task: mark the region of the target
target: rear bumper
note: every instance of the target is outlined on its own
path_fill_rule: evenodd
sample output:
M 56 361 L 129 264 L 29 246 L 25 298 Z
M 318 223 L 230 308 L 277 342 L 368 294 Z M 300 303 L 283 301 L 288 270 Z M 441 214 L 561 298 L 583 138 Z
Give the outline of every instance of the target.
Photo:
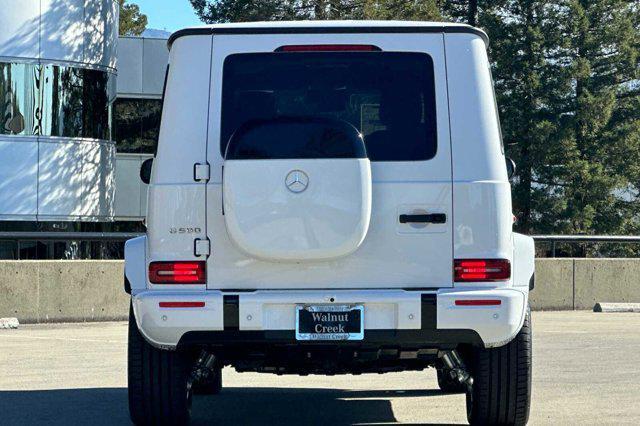
M 355 290 L 259 291 L 231 294 L 219 291 L 184 292 L 170 291 L 144 291 L 136 293 L 132 298 L 137 325 L 149 343 L 159 348 L 174 349 L 179 346 L 195 345 L 304 343 L 295 341 L 295 305 L 300 304 L 364 304 L 364 341 L 343 343 L 347 345 L 359 344 L 411 346 L 446 348 L 465 343 L 488 347 L 500 346 L 511 340 L 521 328 L 527 306 L 527 291 L 515 288 L 501 289 L 453 288 L 433 291 L 387 290 Z M 456 300 L 483 299 L 499 300 L 501 304 L 492 306 L 474 306 L 456 305 Z M 197 302 L 198 307 L 160 307 L 160 302 Z

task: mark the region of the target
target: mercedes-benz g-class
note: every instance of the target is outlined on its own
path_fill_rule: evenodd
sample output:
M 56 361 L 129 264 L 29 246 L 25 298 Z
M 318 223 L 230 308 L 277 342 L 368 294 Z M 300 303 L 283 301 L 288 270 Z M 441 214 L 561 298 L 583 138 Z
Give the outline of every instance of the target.
M 435 23 L 354 21 L 228 24 L 181 30 L 172 35 L 159 142 L 155 158 L 142 169 L 141 177 L 149 182 L 147 235 L 126 242 L 125 288 L 131 295 L 129 338 L 129 407 L 134 423 L 183 423 L 189 421 L 192 392 L 215 393 L 221 389 L 221 368 L 282 374 L 353 374 L 437 368 L 439 387 L 446 392 L 466 392 L 468 420 L 475 424 L 525 424 L 528 418 L 531 382 L 531 330 L 527 295 L 534 282 L 533 239 L 514 233 L 509 180 L 487 53 L 488 40 L 484 32 L 466 25 Z

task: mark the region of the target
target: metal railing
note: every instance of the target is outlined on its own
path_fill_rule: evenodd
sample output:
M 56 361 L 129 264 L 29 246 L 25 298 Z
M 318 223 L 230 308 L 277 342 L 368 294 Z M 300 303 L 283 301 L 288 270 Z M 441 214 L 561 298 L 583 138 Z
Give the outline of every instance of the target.
M 124 242 L 129 239 L 144 235 L 140 233 L 118 232 L 0 232 L 0 243 L 5 243 L 5 247 L 0 246 L 0 258 L 20 260 L 25 259 L 122 259 L 124 251 Z M 6 243 L 12 245 L 7 247 Z
M 122 242 L 145 234 L 140 233 L 111 232 L 0 232 L 0 240 L 5 240 L 44 241 L 99 241 Z
M 546 242 L 551 244 L 551 257 L 556 257 L 556 245 L 559 243 L 640 243 L 640 236 L 619 236 L 597 235 L 533 235 L 532 238 L 537 242 Z
M 16 244 L 17 252 L 17 258 L 20 260 L 21 242 L 40 242 L 63 243 L 71 244 L 79 242 L 99 243 L 99 252 L 104 252 L 106 243 L 115 243 L 119 245 L 121 250 L 124 242 L 129 239 L 144 235 L 143 233 L 123 232 L 0 232 L 0 242 L 12 242 Z M 551 246 L 551 257 L 556 257 L 557 243 L 570 243 L 574 244 L 587 243 L 614 243 L 618 244 L 627 243 L 640 243 L 640 236 L 618 236 L 596 235 L 533 235 L 532 237 L 536 242 L 549 243 Z

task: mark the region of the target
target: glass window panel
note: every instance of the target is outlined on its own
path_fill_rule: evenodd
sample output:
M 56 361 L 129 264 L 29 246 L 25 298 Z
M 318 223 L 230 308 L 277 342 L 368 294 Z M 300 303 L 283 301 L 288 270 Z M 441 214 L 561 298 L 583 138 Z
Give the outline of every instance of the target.
M 11 135 L 29 135 L 38 134 L 37 118 L 40 114 L 38 112 L 39 86 L 40 81 L 39 74 L 39 67 L 31 64 L 0 63 L 0 134 Z
M 142 145 L 142 131 L 138 101 L 133 99 L 118 99 L 114 105 L 114 138 L 116 142 L 117 151 L 123 153 L 139 153 Z
M 41 134 L 46 135 L 59 135 L 59 122 L 53 117 L 59 117 L 59 91 L 54 89 L 54 85 L 57 89 L 59 82 L 59 68 L 50 66 L 42 66 L 42 82 L 41 101 L 43 113 L 40 120 Z
M 156 149 L 159 137 L 160 123 L 161 120 L 162 100 L 143 100 L 141 104 L 141 128 L 142 132 L 141 153 L 154 153 Z
M 114 105 L 114 138 L 116 141 L 117 151 L 123 153 L 154 153 L 158 142 L 162 104 L 160 100 L 142 99 L 118 99 Z
M 17 260 L 17 243 L 14 241 L 0 241 L 0 260 Z
M 42 92 L 43 115 L 42 120 L 42 135 L 98 139 L 110 140 L 111 117 L 110 117 L 113 86 L 111 74 L 101 71 L 51 65 L 46 65 L 42 72 L 44 84 Z
M 53 90 L 58 90 L 58 105 L 53 105 L 52 111 L 57 111 L 57 133 L 52 133 L 52 136 L 79 137 L 83 136 L 83 89 L 83 82 L 81 70 L 71 68 L 59 67 L 54 67 L 54 73 L 59 77 L 55 80 L 58 84 L 53 86 Z M 52 119 L 56 119 L 55 113 Z
M 436 153 L 435 93 L 432 58 L 422 53 L 378 52 L 313 53 L 259 53 L 230 55 L 225 61 L 223 79 L 221 149 L 223 156 L 230 137 L 235 130 L 244 123 L 253 120 L 298 116 L 339 119 L 350 123 L 363 134 L 369 158 L 373 161 L 414 161 L 431 159 Z
M 49 259 L 48 252 L 48 248 L 46 244 L 42 242 L 30 241 L 21 241 L 20 244 L 19 259 L 24 260 L 28 260 Z
M 83 79 L 83 95 L 81 100 L 83 107 L 83 133 L 84 137 L 101 139 L 109 139 L 109 108 L 109 74 L 101 71 L 91 70 L 82 70 L 81 72 Z

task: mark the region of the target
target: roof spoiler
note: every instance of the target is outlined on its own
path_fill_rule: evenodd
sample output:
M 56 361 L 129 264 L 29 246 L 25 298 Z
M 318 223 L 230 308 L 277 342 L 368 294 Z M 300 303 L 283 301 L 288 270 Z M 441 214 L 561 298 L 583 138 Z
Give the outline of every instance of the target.
M 168 47 L 170 50 L 174 41 L 181 37 L 199 35 L 224 35 L 228 34 L 239 35 L 272 34 L 356 34 L 362 33 L 367 34 L 402 33 L 464 33 L 473 34 L 481 37 L 488 47 L 489 39 L 486 33 L 480 29 L 466 25 L 460 25 L 444 25 L 422 26 L 418 25 L 396 26 L 312 26 L 305 27 L 301 26 L 292 26 L 288 27 L 275 25 L 258 27 L 254 26 L 248 26 L 244 27 L 240 26 L 216 26 L 192 28 L 187 28 L 176 31 L 168 39 Z

